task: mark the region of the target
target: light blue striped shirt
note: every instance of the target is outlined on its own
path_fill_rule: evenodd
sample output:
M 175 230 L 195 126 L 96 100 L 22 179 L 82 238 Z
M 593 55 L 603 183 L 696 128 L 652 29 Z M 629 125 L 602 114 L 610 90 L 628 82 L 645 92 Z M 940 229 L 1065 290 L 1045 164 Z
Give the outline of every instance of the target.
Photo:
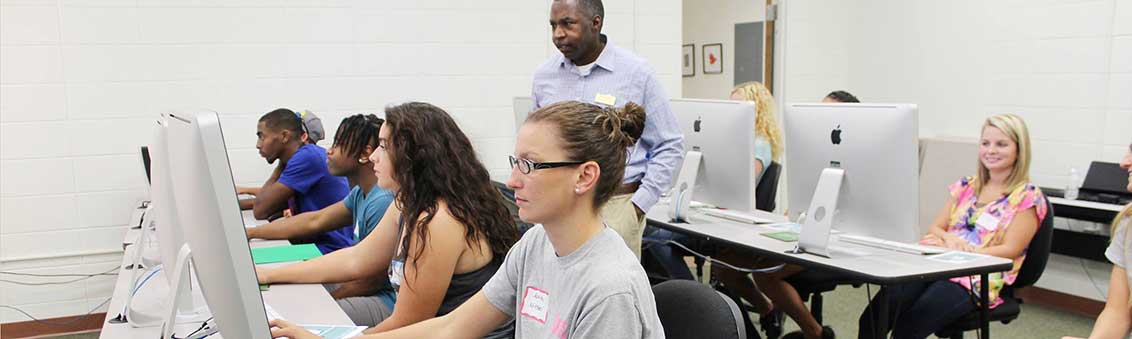
M 614 106 L 620 107 L 631 101 L 640 105 L 646 110 L 646 123 L 642 136 L 632 148 L 624 175 L 624 183 L 641 182 L 641 186 L 631 199 L 636 206 L 647 212 L 658 200 L 662 192 L 670 187 L 674 174 L 683 158 L 683 136 L 675 116 L 669 107 L 669 99 L 652 69 L 645 60 L 608 42 L 593 66 L 585 75 L 569 60 L 559 53 L 538 68 L 533 76 L 532 97 L 536 108 L 564 101 L 580 101 L 605 106 L 595 100 L 598 94 L 614 96 Z

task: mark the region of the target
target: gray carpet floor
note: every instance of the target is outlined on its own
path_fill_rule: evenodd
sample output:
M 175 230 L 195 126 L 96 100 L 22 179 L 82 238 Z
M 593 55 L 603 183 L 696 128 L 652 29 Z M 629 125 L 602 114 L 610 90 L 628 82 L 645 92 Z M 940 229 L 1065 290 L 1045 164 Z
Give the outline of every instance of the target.
M 1091 330 L 1095 319 L 1088 318 L 1074 314 L 1033 304 L 1023 304 L 1020 317 L 1009 324 L 992 323 L 990 333 L 992 338 L 1012 339 L 1017 338 L 1060 338 L 1066 335 L 1087 337 Z M 839 338 L 855 338 L 858 330 L 857 320 L 867 302 L 866 289 L 844 286 L 824 295 L 823 314 L 825 324 L 832 327 Z M 798 328 L 791 320 L 786 320 L 784 332 L 794 331 Z M 965 334 L 965 338 L 977 338 L 976 333 L 972 331 Z M 874 285 L 870 291 L 875 294 L 878 289 Z

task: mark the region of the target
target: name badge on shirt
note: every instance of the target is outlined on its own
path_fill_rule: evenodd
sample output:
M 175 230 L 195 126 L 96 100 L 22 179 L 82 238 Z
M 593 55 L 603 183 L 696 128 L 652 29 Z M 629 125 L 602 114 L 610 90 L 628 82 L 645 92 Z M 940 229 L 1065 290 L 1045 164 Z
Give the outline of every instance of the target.
M 989 213 L 983 213 L 976 221 L 976 226 L 981 227 L 990 231 L 994 231 L 997 227 L 1000 221 L 999 218 L 994 216 Z
M 540 323 L 545 324 L 547 316 L 549 304 L 549 295 L 547 292 L 531 286 L 527 286 L 523 296 L 523 300 L 520 312 L 522 315 L 535 320 Z
M 614 106 L 616 102 L 616 98 L 612 95 L 597 93 L 595 97 L 594 101 L 601 104 L 609 106 Z

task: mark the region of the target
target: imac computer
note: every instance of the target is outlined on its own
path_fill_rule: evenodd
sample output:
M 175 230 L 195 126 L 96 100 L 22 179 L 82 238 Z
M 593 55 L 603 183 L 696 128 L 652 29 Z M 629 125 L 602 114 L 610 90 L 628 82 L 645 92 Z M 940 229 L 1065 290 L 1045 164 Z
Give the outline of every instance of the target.
M 855 235 L 860 235 L 901 243 L 915 243 L 919 238 L 918 213 L 918 143 L 917 107 L 913 104 L 799 104 L 789 104 L 785 109 L 784 126 L 789 204 L 788 212 L 793 218 L 805 213 L 799 244 L 801 250 L 828 256 L 828 242 L 831 229 Z
M 271 339 L 268 321 L 236 196 L 235 188 L 219 119 L 216 113 L 209 112 L 192 116 L 170 115 L 168 119 L 171 173 L 177 208 L 187 244 L 179 249 L 177 264 L 172 276 L 187 276 L 191 264 L 220 334 L 226 338 Z M 171 309 L 162 328 L 162 338 L 170 338 L 173 334 L 172 320 L 176 311 Z M 173 296 L 174 304 L 180 303 L 182 298 Z M 173 279 L 181 283 L 188 279 Z
M 686 155 L 670 195 L 673 209 L 668 213 L 676 220 L 685 220 L 682 215 L 691 200 L 722 208 L 744 212 L 753 210 L 755 205 L 755 193 L 754 152 L 756 107 L 751 102 L 716 100 L 672 99 L 670 106 L 684 135 L 683 147 Z
M 141 268 L 132 271 L 133 293 L 128 294 L 124 311 L 112 321 L 126 322 L 135 327 L 144 327 L 159 326 L 166 310 L 172 304 L 172 300 L 165 300 L 159 309 L 147 308 L 145 304 L 137 308 L 132 302 L 136 294 L 159 293 L 166 288 L 157 288 L 156 284 L 164 283 L 167 289 L 177 285 L 172 274 L 177 259 L 178 251 L 186 243 L 181 228 L 182 223 L 177 208 L 170 170 L 170 158 L 180 156 L 170 152 L 168 122 L 166 117 L 156 121 L 150 145 L 142 149 L 150 180 L 151 203 L 147 207 L 146 220 L 152 220 L 153 228 L 152 233 L 149 226 L 142 229 L 136 248 L 134 263 L 145 262 L 151 268 L 145 275 L 156 274 L 156 263 L 162 263 L 165 279 L 155 279 L 142 283 Z M 195 304 L 191 298 L 191 285 L 186 281 L 179 285 L 177 292 L 183 300 L 177 305 L 178 322 L 188 322 L 197 320 L 205 312 L 195 308 Z M 159 260 L 155 263 L 147 260 L 143 255 L 153 251 L 155 247 Z M 156 238 L 156 246 L 152 246 L 151 238 Z M 166 296 L 152 298 L 160 300 Z
M 147 216 L 150 211 L 150 203 L 152 199 L 151 160 L 149 150 L 149 146 L 144 145 L 139 147 L 139 156 L 138 158 L 146 180 L 144 184 L 143 199 L 141 203 L 133 212 L 129 224 L 132 229 L 138 229 L 144 226 L 152 226 L 152 216 Z

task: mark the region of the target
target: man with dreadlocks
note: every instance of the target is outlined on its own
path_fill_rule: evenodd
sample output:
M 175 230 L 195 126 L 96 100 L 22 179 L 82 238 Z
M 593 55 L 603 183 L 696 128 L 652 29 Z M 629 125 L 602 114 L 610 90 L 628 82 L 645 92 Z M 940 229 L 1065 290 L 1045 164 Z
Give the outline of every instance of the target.
M 372 114 L 364 115 L 358 114 L 343 119 L 334 137 L 333 143 L 326 153 L 329 174 L 344 177 L 354 186 L 345 199 L 320 210 L 299 214 L 293 217 L 280 219 L 265 225 L 247 229 L 248 239 L 300 239 L 335 230 L 346 224 L 353 224 L 355 243 L 369 235 L 384 215 L 393 198 L 392 193 L 378 187 L 373 165 L 369 158 L 377 147 L 378 133 L 383 120 Z M 373 317 L 368 313 L 377 313 L 379 319 L 387 317 L 391 312 L 397 296 L 382 274 L 378 279 L 356 280 L 339 285 L 331 293 L 352 318 L 365 312 L 365 317 Z
M 341 201 L 349 191 L 346 180 L 329 172 L 327 164 L 328 152 L 320 146 L 310 143 L 305 143 L 301 140 L 304 130 L 301 118 L 297 113 L 287 109 L 277 109 L 264 115 L 257 125 L 257 149 L 269 164 L 280 161 L 273 173 L 255 196 L 254 203 L 250 205 L 257 219 L 264 219 L 288 208 L 293 216 L 298 216 L 302 213 L 316 211 Z M 323 254 L 354 245 L 354 225 L 347 220 L 332 223 L 333 227 L 314 232 L 285 237 L 295 243 L 314 243 Z M 244 200 L 241 207 L 247 207 Z

